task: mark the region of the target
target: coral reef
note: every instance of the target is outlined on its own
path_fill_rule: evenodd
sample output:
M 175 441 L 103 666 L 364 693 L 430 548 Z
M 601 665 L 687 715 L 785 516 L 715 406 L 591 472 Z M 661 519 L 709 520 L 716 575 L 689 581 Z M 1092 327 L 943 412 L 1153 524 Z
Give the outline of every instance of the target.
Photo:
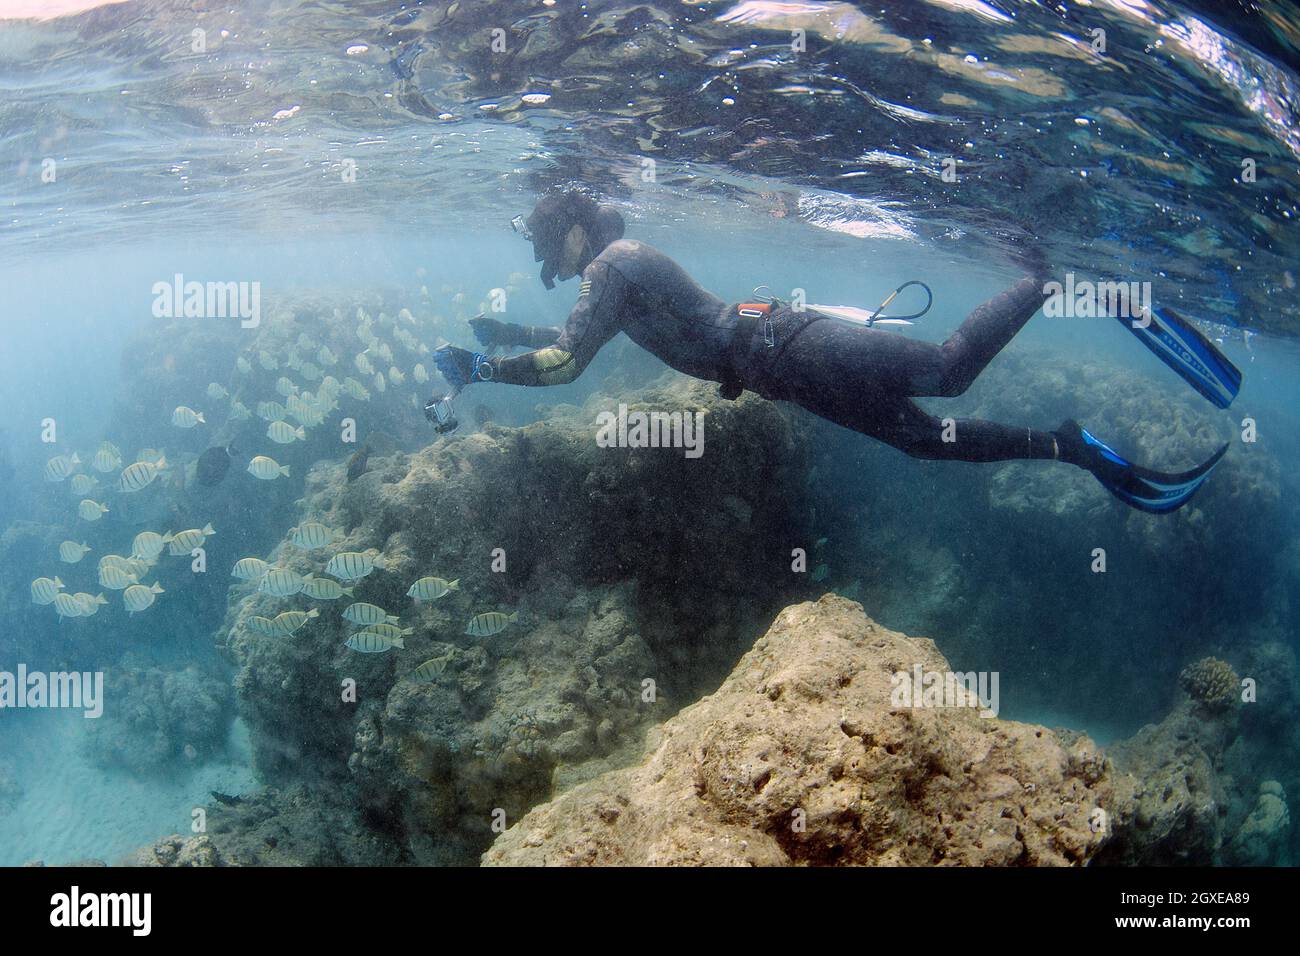
M 866 618 L 857 604 L 829 594 L 819 601 L 788 607 L 741 661 L 719 690 L 662 725 L 648 757 L 638 766 L 608 773 L 536 808 L 500 837 L 483 859 L 486 864 L 681 865 L 867 864 L 872 865 L 1079 865 L 1087 862 L 1108 838 L 1097 811 L 1113 812 L 1116 798 L 1111 767 L 1087 737 L 1062 738 L 1046 728 L 983 717 L 969 707 L 896 708 L 890 704 L 894 675 L 919 665 L 926 671 L 949 672 L 949 665 L 931 642 L 888 631 Z
M 1214 657 L 1207 657 L 1187 666 L 1180 674 L 1179 684 L 1196 705 L 1209 711 L 1216 712 L 1227 710 L 1237 702 L 1240 691 L 1240 679 L 1229 664 Z
M 400 861 L 398 847 L 362 818 L 355 805 L 346 805 L 336 794 L 299 785 L 282 789 L 269 788 L 224 804 L 220 802 L 208 808 L 205 834 L 167 837 L 139 850 L 123 861 L 126 865 L 175 867 L 250 866 L 391 866 Z
M 888 631 L 867 618 L 856 604 L 831 595 L 786 609 L 715 694 L 684 710 L 653 733 L 641 764 L 605 774 L 537 807 L 498 838 L 483 860 L 487 865 L 798 865 L 803 864 L 1018 865 L 1274 863 L 1290 826 L 1282 785 L 1266 780 L 1247 814 L 1235 812 L 1233 790 L 1244 783 L 1226 771 L 1229 748 L 1237 742 L 1235 714 L 1207 717 L 1186 701 L 1164 720 L 1103 752 L 1082 734 L 980 716 L 971 707 L 900 708 L 890 698 L 892 675 L 914 667 L 945 674 L 950 667 L 931 642 Z
M 368 472 L 348 483 L 341 463 L 321 462 L 309 474 L 300 520 L 321 522 L 343 534 L 335 550 L 383 552 L 386 566 L 357 583 L 354 599 L 380 605 L 416 629 L 404 649 L 364 656 L 342 646 L 349 629 L 333 608 L 289 639 L 265 637 L 250 629 L 249 618 L 307 605 L 242 588 L 233 590 L 224 643 L 239 670 L 235 682 L 240 711 L 250 727 L 258 769 L 272 779 L 329 778 L 332 786 L 352 787 L 369 817 L 398 840 L 411 862 L 450 863 L 473 861 L 490 841 L 493 811 L 518 816 L 561 784 L 604 770 L 650 725 L 714 685 L 781 604 L 801 594 L 808 576 L 791 573 L 791 548 L 811 545 L 803 517 L 789 508 L 806 479 L 803 444 L 780 408 L 754 398 L 723 403 L 711 387 L 678 379 L 623 399 L 631 408 L 705 410 L 705 455 L 690 460 L 675 448 L 603 448 L 596 443 L 595 417 L 608 403 L 552 409 L 547 421 L 514 430 L 488 424 L 484 431 L 440 441 L 412 455 L 371 456 Z M 489 608 L 518 610 L 520 622 L 492 639 L 466 637 L 465 620 Z M 405 591 L 427 573 L 460 578 L 460 589 L 432 604 L 412 605 Z M 321 572 L 321 559 L 285 544 L 269 557 L 300 573 Z M 428 686 L 408 680 L 413 668 L 434 656 L 451 658 L 445 672 Z M 493 571 L 494 554 L 504 556 L 505 571 Z M 355 680 L 355 703 L 340 690 Z
M 119 767 L 140 775 L 170 770 L 178 763 L 204 761 L 223 749 L 234 710 L 233 694 L 228 680 L 206 673 L 194 664 L 179 670 L 134 666 L 126 662 L 106 670 L 104 690 L 106 705 L 104 716 L 88 723 L 84 743 L 88 756 L 103 767 Z
M 1281 784 L 1271 780 L 1260 784 L 1257 802 L 1226 849 L 1226 861 L 1232 865 L 1257 866 L 1272 863 L 1290 825 L 1289 810 Z
M 1145 726 L 1133 738 L 1110 745 L 1108 752 L 1116 767 L 1125 774 L 1123 809 L 1116 815 L 1116 838 L 1107 845 L 1098 862 L 1128 865 L 1209 865 L 1215 863 L 1226 834 L 1230 832 L 1228 781 L 1216 771 L 1236 731 L 1229 722 L 1200 719 L 1190 702 L 1184 702 L 1158 724 Z

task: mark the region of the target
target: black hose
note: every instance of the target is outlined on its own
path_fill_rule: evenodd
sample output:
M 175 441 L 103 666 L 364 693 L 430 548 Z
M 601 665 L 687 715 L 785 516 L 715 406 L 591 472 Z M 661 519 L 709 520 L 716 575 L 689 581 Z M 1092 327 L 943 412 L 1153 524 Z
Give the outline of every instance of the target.
M 925 290 L 927 297 L 927 303 L 921 310 L 912 314 L 900 316 L 890 316 L 889 318 L 898 321 L 911 320 L 919 318 L 926 314 L 930 309 L 933 303 L 933 292 L 927 284 L 919 280 L 909 280 L 898 287 L 888 296 L 869 318 L 868 324 L 875 321 L 881 313 L 897 295 L 910 286 L 918 286 Z

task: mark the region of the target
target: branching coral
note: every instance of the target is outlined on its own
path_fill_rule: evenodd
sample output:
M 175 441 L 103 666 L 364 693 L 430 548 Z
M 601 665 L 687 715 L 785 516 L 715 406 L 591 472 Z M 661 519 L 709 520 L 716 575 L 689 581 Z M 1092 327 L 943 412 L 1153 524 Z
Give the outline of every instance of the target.
M 1186 667 L 1180 675 L 1179 681 L 1182 688 L 1194 702 L 1212 713 L 1226 712 L 1236 702 L 1240 685 L 1239 677 L 1228 663 L 1213 657 L 1206 657 Z

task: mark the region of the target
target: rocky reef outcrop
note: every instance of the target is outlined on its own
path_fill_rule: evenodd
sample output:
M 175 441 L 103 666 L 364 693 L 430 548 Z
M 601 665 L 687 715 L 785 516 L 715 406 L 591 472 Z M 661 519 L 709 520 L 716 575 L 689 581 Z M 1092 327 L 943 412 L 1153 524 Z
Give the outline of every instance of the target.
M 932 642 L 889 631 L 867 618 L 857 604 L 831 594 L 818 601 L 786 608 L 718 690 L 653 731 L 643 761 L 585 783 L 534 809 L 497 839 L 482 861 L 490 865 L 1047 865 L 1273 862 L 1290 818 L 1280 783 L 1266 780 L 1248 814 L 1234 816 L 1228 749 L 1236 731 L 1232 719 L 1210 720 L 1188 699 L 1164 721 L 1105 752 L 1084 735 L 980 715 L 978 707 L 903 707 L 893 695 L 899 674 L 950 672 L 951 667 Z
M 499 838 L 483 859 L 487 864 L 680 865 L 1077 865 L 1090 861 L 1109 836 L 1099 821 L 1116 806 L 1115 774 L 1097 747 L 1084 736 L 1061 736 L 1046 728 L 985 717 L 972 707 L 895 707 L 890 702 L 900 673 L 910 682 L 915 667 L 946 674 L 951 668 L 932 642 L 886 630 L 864 616 L 859 605 L 829 594 L 819 601 L 786 608 L 715 693 L 681 712 L 657 731 L 651 753 L 640 765 L 601 776 L 534 810 Z
M 148 666 L 134 666 L 128 661 L 105 672 L 105 712 L 99 719 L 88 722 L 83 746 L 92 761 L 107 768 L 122 768 L 139 775 L 168 771 L 191 762 L 202 762 L 223 750 L 234 711 L 233 692 L 225 675 L 217 676 L 193 665 L 177 670 Z
M 120 863 L 130 866 L 167 867 L 270 866 L 393 866 L 402 859 L 399 847 L 376 830 L 355 805 L 347 804 L 337 795 L 298 785 L 282 788 L 265 788 L 258 793 L 238 798 L 228 797 L 206 809 L 205 833 L 169 836 L 136 851 Z
M 357 583 L 352 599 L 377 604 L 415 630 L 403 648 L 367 656 L 343 646 L 352 629 L 339 615 L 347 601 L 323 604 L 234 589 L 223 641 L 235 665 L 238 708 L 249 725 L 259 771 L 271 780 L 324 779 L 351 789 L 371 820 L 402 846 L 408 862 L 459 863 L 474 861 L 491 840 L 494 813 L 513 819 L 566 783 L 606 770 L 651 725 L 714 686 L 780 605 L 807 592 L 809 575 L 791 572 L 791 549 L 812 547 L 805 516 L 789 507 L 806 482 L 805 447 L 781 408 L 754 398 L 724 403 L 710 386 L 677 379 L 623 399 L 630 409 L 704 411 L 704 455 L 688 459 L 681 448 L 602 447 L 597 441 L 596 415 L 618 409 L 601 400 L 551 411 L 547 421 L 517 429 L 495 427 L 437 442 L 417 453 L 372 457 L 367 471 L 349 483 L 342 463 L 321 462 L 309 474 L 300 520 L 321 522 L 339 533 L 329 552 L 376 550 L 385 565 Z M 258 634 L 250 619 L 315 606 L 323 613 L 290 638 Z M 482 611 L 518 611 L 518 622 L 493 638 L 468 637 L 465 622 Z M 433 574 L 459 581 L 459 589 L 433 603 L 414 604 L 406 592 L 417 578 Z M 299 573 L 322 574 L 323 558 L 285 543 L 269 558 Z M 444 672 L 428 684 L 410 680 L 411 671 L 430 658 L 446 659 Z

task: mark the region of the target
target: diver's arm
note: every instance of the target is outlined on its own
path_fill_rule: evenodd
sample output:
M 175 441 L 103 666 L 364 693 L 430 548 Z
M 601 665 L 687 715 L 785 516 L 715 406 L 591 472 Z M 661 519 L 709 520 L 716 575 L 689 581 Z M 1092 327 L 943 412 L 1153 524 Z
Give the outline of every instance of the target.
M 626 292 L 626 282 L 617 271 L 598 258 L 584 270 L 578 301 L 558 337 L 539 349 L 515 357 L 492 359 L 490 376 L 493 381 L 526 386 L 543 386 L 569 383 L 576 379 L 603 345 L 621 330 L 621 314 Z
M 503 322 L 480 315 L 468 320 L 480 344 L 488 348 L 497 347 L 507 348 L 521 346 L 533 349 L 538 349 L 556 343 L 564 330 L 560 327 L 527 326 Z

